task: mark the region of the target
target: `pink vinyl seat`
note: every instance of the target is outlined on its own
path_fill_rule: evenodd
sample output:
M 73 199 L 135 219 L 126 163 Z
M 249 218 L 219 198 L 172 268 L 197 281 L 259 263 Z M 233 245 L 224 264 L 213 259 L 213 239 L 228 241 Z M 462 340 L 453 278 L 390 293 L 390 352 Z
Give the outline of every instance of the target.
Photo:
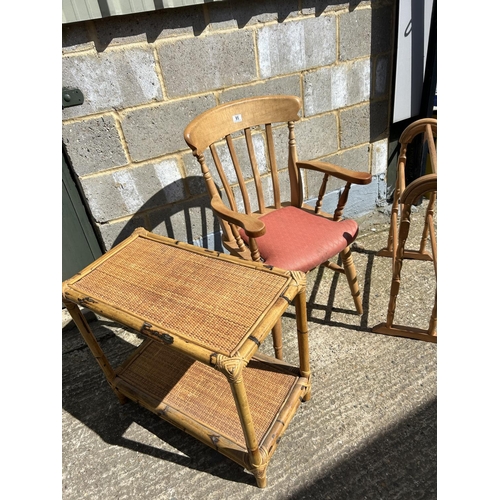
M 259 218 L 266 226 L 266 233 L 258 239 L 258 245 L 261 257 L 266 264 L 284 269 L 308 272 L 329 260 L 332 255 L 337 255 L 356 239 L 358 232 L 358 224 L 353 219 L 347 219 L 340 221 L 332 221 L 320 216 L 314 215 L 292 206 L 290 206 L 269 213 Z M 240 228 L 240 234 L 245 243 L 249 244 L 249 239 L 244 230 Z

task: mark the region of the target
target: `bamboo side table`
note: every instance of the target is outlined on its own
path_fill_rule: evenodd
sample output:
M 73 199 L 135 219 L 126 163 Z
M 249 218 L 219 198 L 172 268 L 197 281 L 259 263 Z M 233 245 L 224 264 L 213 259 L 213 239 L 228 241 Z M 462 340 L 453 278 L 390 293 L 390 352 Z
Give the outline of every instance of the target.
M 231 459 L 254 474 L 258 487 L 265 487 L 267 467 L 279 441 L 301 402 L 310 398 L 310 375 L 304 274 L 271 268 L 260 263 L 250 262 L 156 235 L 140 227 L 128 238 L 72 278 L 63 282 L 63 301 L 120 402 L 134 401 Z M 111 367 L 82 313 L 78 304 L 143 334 L 147 338 L 119 368 Z M 299 355 L 298 367 L 256 352 L 291 302 L 295 302 Z

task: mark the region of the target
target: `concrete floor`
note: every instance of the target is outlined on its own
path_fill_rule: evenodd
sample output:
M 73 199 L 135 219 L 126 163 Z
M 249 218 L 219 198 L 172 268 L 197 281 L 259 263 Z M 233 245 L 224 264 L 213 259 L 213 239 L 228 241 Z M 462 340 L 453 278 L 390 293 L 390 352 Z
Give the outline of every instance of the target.
M 103 499 L 138 500 L 183 499 L 385 499 L 433 499 L 437 497 L 437 382 L 437 344 L 371 333 L 372 326 L 385 321 L 391 281 L 391 260 L 374 254 L 386 244 L 389 226 L 387 214 L 376 212 L 359 220 L 361 229 L 353 254 L 362 291 L 365 312 L 360 316 L 356 314 L 345 278 L 322 268 L 308 274 L 308 307 L 312 380 L 312 399 L 300 405 L 267 469 L 268 488 L 257 488 L 253 477 L 236 464 L 135 404 L 120 405 L 76 328 L 63 317 L 63 330 L 62 495 L 63 500 Z M 404 261 L 395 324 L 427 328 L 434 298 L 435 278 L 432 262 Z M 137 335 L 102 317 L 90 322 L 111 363 L 118 363 L 142 341 Z M 297 357 L 294 309 L 290 306 L 283 319 L 285 360 L 292 361 Z M 407 248 L 417 248 L 425 203 L 415 209 Z M 270 340 L 261 347 L 265 353 L 273 354 Z

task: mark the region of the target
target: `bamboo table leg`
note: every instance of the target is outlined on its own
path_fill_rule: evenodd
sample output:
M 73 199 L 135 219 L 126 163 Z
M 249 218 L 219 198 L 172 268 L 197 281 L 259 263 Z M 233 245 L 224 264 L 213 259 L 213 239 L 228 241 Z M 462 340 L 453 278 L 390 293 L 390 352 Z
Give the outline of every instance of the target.
M 81 334 L 91 351 L 102 370 L 109 384 L 122 404 L 126 403 L 129 400 L 115 388 L 114 381 L 116 376 L 115 372 L 109 363 L 104 353 L 98 343 L 79 307 L 74 303 L 63 300 L 63 302 L 79 330 Z
M 241 424 L 248 452 L 248 470 L 255 476 L 258 487 L 263 488 L 267 487 L 266 471 L 268 462 L 264 462 L 260 452 L 252 418 L 248 402 L 243 376 L 243 370 L 246 365 L 245 359 L 235 357 L 229 358 L 219 354 L 216 357 L 215 368 L 223 373 L 229 382 Z
M 273 343 L 276 358 L 283 361 L 282 346 L 282 324 L 281 317 L 272 329 Z

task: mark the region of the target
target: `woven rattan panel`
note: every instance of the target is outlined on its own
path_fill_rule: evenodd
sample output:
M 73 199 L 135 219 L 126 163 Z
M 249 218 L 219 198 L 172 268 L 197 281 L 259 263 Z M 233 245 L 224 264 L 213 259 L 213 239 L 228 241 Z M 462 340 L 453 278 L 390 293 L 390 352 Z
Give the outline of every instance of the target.
M 181 247 L 175 247 L 143 238 L 137 238 L 76 283 L 72 287 L 96 299 L 137 316 L 170 332 L 227 355 L 250 333 L 250 329 L 264 312 L 276 301 L 287 282 L 286 277 L 244 266 L 193 252 Z
M 179 411 L 246 449 L 244 437 L 229 383 L 223 374 L 213 368 L 191 359 L 175 351 L 156 342 L 152 342 L 119 376 L 123 380 L 147 393 L 159 407 L 166 405 Z M 243 377 L 258 442 L 262 440 L 282 406 L 284 401 L 299 377 L 281 371 L 262 362 L 253 360 L 244 368 Z

